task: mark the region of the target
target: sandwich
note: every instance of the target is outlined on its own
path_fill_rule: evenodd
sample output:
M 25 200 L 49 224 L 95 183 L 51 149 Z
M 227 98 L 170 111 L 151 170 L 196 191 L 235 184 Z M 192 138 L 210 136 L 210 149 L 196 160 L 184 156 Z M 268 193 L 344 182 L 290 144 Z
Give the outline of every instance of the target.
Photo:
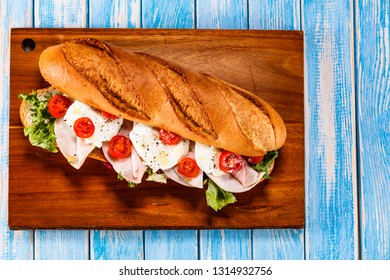
M 187 69 L 170 61 L 145 53 L 128 51 L 112 44 L 91 38 L 80 38 L 49 47 L 43 51 L 39 60 L 39 68 L 42 76 L 52 86 L 26 94 L 21 94 L 20 118 L 24 126 L 24 132 L 32 144 L 54 152 L 61 152 L 65 158 L 74 168 L 79 169 L 88 157 L 99 160 L 117 172 L 118 178 L 127 181 L 130 187 L 135 187 L 144 180 L 151 180 L 163 183 L 173 180 L 184 186 L 205 189 L 207 204 L 216 211 L 236 201 L 234 194 L 248 191 L 269 177 L 280 149 L 286 141 L 286 127 L 280 115 L 266 102 L 254 94 L 210 75 Z

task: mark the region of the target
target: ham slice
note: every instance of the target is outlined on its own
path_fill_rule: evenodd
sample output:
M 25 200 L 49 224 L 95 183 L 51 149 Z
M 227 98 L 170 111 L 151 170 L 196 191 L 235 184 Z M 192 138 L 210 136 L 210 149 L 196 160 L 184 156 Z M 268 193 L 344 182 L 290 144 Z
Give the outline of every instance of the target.
M 255 171 L 258 175 L 257 177 L 256 175 L 256 180 L 249 183 L 249 182 L 250 181 L 245 178 L 244 180 L 248 183 L 244 185 L 243 185 L 236 177 L 230 174 L 226 174 L 219 176 L 215 176 L 211 174 L 207 174 L 209 177 L 211 179 L 221 188 L 227 191 L 234 193 L 240 193 L 248 191 L 254 187 L 261 181 L 263 176 L 264 176 L 265 172 L 262 172 L 258 173 Z
M 177 182 L 188 187 L 203 188 L 203 171 L 201 170 L 198 175 L 194 178 L 190 178 L 186 177 L 179 172 L 178 169 L 177 165 L 169 169 L 163 171 L 166 176 L 172 180 Z M 193 158 L 195 161 L 195 156 L 194 152 L 189 151 L 187 155 L 185 156 L 188 157 Z
M 234 193 L 240 193 L 245 192 L 251 189 L 257 185 L 262 179 L 265 173 L 264 171 L 259 173 L 255 170 L 245 161 L 243 161 L 243 165 L 241 169 L 233 174 L 229 174 L 225 173 L 224 175 L 216 176 L 211 174 L 207 174 L 219 187 L 227 191 Z
M 115 159 L 110 156 L 108 152 L 108 141 L 103 143 L 102 148 L 103 153 L 108 162 L 112 165 L 113 169 L 119 174 L 120 173 L 122 177 L 126 180 L 130 182 L 137 183 L 135 184 L 141 183 L 143 176 L 147 169 L 146 165 L 142 164 L 142 160 L 139 156 L 134 148 L 132 148 L 131 154 L 129 157 L 121 159 Z M 128 137 L 131 130 L 132 126 L 130 122 L 126 122 L 121 128 L 118 133 L 118 135 L 123 135 Z
M 74 168 L 79 169 L 83 164 L 90 153 L 94 150 L 95 146 L 91 144 L 87 144 L 81 139 L 76 136 L 72 128 L 65 122 L 63 118 L 55 120 L 54 127 L 54 132 L 56 136 L 56 141 L 59 149 L 64 156 L 68 161 Z

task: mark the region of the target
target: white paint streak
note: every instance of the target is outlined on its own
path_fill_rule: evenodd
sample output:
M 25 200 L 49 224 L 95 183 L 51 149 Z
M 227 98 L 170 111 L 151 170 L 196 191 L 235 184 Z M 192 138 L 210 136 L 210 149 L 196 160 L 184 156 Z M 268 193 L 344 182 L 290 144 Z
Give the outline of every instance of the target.
M 350 42 L 349 42 L 351 50 L 350 53 L 350 60 L 351 64 L 350 69 L 351 73 L 351 85 L 352 89 L 351 94 L 352 126 L 352 146 L 352 174 L 353 196 L 353 216 L 355 221 L 358 221 L 358 208 L 358 189 L 357 166 L 357 155 L 356 130 L 357 125 L 356 122 L 356 107 L 355 70 L 355 59 L 354 36 L 350 36 Z M 354 222 L 354 234 L 355 254 L 354 258 L 357 260 L 360 254 L 359 239 L 359 222 Z M 350 29 L 353 30 L 354 24 L 354 10 L 351 7 L 349 17 L 350 19 Z M 353 7 L 353 0 L 349 0 L 349 6 Z
M 224 260 L 226 260 L 226 244 L 225 231 L 223 230 L 221 230 L 221 258 Z
M 130 4 L 130 18 L 131 26 L 138 28 L 140 27 L 141 17 L 141 12 L 140 14 L 141 8 L 141 1 L 133 0 Z
M 327 22 L 328 18 L 325 18 L 324 28 L 319 24 L 317 24 L 316 33 L 322 34 L 322 49 L 320 53 L 319 66 L 319 73 L 318 100 L 319 109 L 318 122 L 322 127 L 318 130 L 319 132 L 318 139 L 320 143 L 318 146 L 319 148 L 318 154 L 322 154 L 325 150 L 324 159 L 324 167 L 326 184 L 327 188 L 326 193 L 326 204 L 331 206 L 332 202 L 331 200 L 334 190 L 336 177 L 335 176 L 336 163 L 335 154 L 336 141 L 335 130 L 335 117 L 334 105 L 335 85 L 334 77 L 335 77 L 332 53 L 332 47 L 336 44 L 334 36 L 335 32 L 331 27 L 331 23 Z M 320 23 L 323 16 L 319 13 L 317 16 L 317 22 Z

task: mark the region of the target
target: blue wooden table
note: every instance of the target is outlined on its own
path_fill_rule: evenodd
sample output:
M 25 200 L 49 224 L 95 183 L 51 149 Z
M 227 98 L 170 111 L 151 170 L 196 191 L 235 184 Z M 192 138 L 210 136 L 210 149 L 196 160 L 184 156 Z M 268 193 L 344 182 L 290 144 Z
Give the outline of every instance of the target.
M 388 143 L 390 138 L 390 2 L 386 0 L 210 0 L 71 0 L 24 0 L 0 1 L 0 89 L 1 103 L 0 164 L 1 174 L 0 197 L 0 259 L 230 259 L 390 259 L 390 147 Z M 88 27 L 235 29 L 271 29 L 304 30 L 305 37 L 305 229 L 217 230 L 149 230 L 145 231 L 65 230 L 38 230 L 10 231 L 7 224 L 8 206 L 8 153 L 10 32 L 11 27 Z

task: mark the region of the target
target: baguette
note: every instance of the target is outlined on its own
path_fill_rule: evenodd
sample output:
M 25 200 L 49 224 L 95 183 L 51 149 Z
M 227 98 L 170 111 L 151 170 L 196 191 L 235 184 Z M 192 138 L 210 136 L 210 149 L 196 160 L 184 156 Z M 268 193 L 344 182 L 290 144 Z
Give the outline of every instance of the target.
M 247 156 L 259 156 L 280 148 L 286 140 L 286 127 L 280 115 L 267 103 L 254 94 L 231 84 L 203 73 L 199 73 L 145 53 L 127 51 L 117 46 L 94 39 L 81 38 L 45 49 L 40 57 L 39 66 L 43 78 L 57 89 L 73 98 L 99 109 L 130 120 L 171 131 L 191 140 Z

